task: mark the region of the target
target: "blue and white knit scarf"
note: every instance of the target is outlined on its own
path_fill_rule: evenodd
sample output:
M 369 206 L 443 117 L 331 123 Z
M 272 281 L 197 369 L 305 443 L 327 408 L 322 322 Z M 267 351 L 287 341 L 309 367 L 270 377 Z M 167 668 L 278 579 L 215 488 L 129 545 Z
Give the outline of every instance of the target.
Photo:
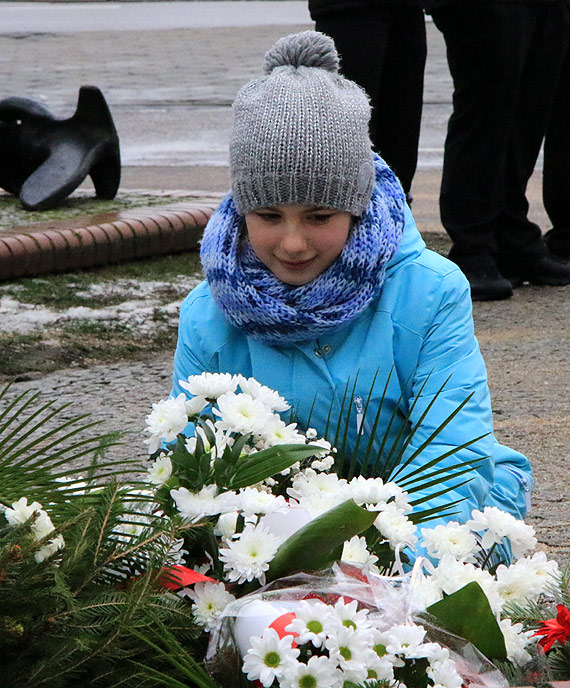
M 396 176 L 379 156 L 375 156 L 376 184 L 366 211 L 351 230 L 349 238 L 337 260 L 325 271 L 309 283 L 296 287 L 280 282 L 256 256 L 247 239 L 244 220 L 237 212 L 230 193 L 211 217 L 205 230 L 201 245 L 201 259 L 214 300 L 229 320 L 256 340 L 275 345 L 304 341 L 317 338 L 359 315 L 378 294 L 384 281 L 387 263 L 397 249 L 403 232 L 405 196 Z

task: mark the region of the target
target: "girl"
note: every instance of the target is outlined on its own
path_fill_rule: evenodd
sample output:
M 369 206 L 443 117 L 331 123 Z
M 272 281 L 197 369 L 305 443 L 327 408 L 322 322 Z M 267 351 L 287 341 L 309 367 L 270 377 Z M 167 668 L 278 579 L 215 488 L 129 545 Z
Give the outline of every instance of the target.
M 331 38 L 309 31 L 281 38 L 265 56 L 265 75 L 244 86 L 236 96 L 230 155 L 232 189 L 206 227 L 200 254 L 207 279 L 191 292 L 182 306 L 173 379 L 173 396 L 182 392 L 178 381 L 205 371 L 243 374 L 275 389 L 288 400 L 301 427 L 309 424 L 323 435 L 328 418 L 338 418 L 348 389 L 352 411 L 347 444 L 354 449 L 361 423 L 366 445 L 382 398 L 375 448 L 379 450 L 383 434 L 389 433 L 385 451 L 421 419 L 403 458 L 409 457 L 426 442 L 426 447 L 413 459 L 412 467 L 421 467 L 449 451 L 443 465 L 451 466 L 481 458 L 473 472 L 460 478 L 450 475 L 445 496 L 426 496 L 425 509 L 456 501 L 453 519 L 467 521 L 473 508 L 495 505 L 520 518 L 526 513 L 531 483 L 529 461 L 521 454 L 499 444 L 493 435 L 491 408 L 485 367 L 474 335 L 469 284 L 457 266 L 425 248 L 396 177 L 379 156 L 372 154 L 368 131 L 370 108 L 364 91 L 338 74 L 338 57 Z M 435 430 L 463 402 L 467 402 L 445 428 L 428 442 Z

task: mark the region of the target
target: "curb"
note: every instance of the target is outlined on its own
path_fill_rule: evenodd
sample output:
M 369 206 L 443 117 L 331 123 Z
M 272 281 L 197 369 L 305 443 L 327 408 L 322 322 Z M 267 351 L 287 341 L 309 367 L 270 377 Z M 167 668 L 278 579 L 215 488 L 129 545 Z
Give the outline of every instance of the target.
M 90 216 L 86 225 L 84 217 L 74 221 L 38 223 L 30 226 L 0 233 L 0 280 L 18 278 L 104 265 L 169 253 L 177 253 L 196 249 L 204 228 L 217 205 L 213 203 L 187 203 L 140 208 L 101 215 Z

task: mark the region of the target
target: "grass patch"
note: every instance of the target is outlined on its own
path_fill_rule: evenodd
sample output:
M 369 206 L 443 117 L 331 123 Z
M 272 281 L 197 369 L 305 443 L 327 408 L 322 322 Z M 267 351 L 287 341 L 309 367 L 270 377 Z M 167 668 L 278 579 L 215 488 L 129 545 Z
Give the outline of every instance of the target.
M 167 255 L 149 258 L 122 264 L 93 268 L 80 271 L 50 275 L 34 278 L 23 278 L 0 285 L 0 298 L 4 295 L 9 295 L 21 302 L 50 308 L 56 310 L 64 310 L 71 307 L 84 306 L 93 308 L 116 305 L 126 299 L 119 293 L 114 294 L 112 288 L 107 293 L 95 294 L 90 290 L 93 285 L 101 285 L 112 287 L 112 283 L 121 280 L 153 281 L 172 282 L 160 291 L 165 300 L 175 298 L 180 295 L 180 290 L 175 287 L 176 278 L 189 277 L 200 273 L 201 269 L 198 250 L 174 255 Z
M 3 314 L 5 328 L 0 327 L 0 379 L 26 379 L 52 372 L 65 367 L 87 367 L 95 364 L 136 360 L 153 353 L 174 351 L 177 333 L 176 305 L 202 277 L 198 250 L 184 253 L 151 257 L 134 261 L 0 283 L 0 305 L 3 297 L 8 297 Z M 75 217 L 113 212 L 136 207 L 163 205 L 179 202 L 201 200 L 194 196 L 122 193 L 110 201 L 98 200 L 90 193 L 79 191 L 54 210 L 33 212 L 25 211 L 16 197 L 0 193 L 0 231 L 38 222 L 68 220 Z M 78 307 L 97 309 L 110 308 L 104 319 L 98 318 L 101 314 L 82 311 L 72 320 L 66 311 Z M 19 312 L 8 299 L 24 304 L 36 310 L 18 322 Z M 27 334 L 30 320 L 37 316 L 38 328 Z M 129 301 L 128 309 L 113 308 Z M 60 321 L 52 317 L 55 311 Z

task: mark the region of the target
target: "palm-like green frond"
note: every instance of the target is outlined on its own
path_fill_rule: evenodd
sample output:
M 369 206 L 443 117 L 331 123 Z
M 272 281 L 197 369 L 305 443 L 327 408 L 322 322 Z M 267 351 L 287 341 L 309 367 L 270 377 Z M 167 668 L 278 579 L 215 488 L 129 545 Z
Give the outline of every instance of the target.
M 41 403 L 38 392 L 24 391 L 10 402 L 6 401 L 7 386 L 0 391 L 0 503 L 7 506 L 24 496 L 30 501 L 44 500 L 52 505 L 70 499 L 84 480 L 102 479 L 133 472 L 136 461 L 116 463 L 102 459 L 106 449 L 117 444 L 116 434 L 91 435 L 92 430 L 100 423 L 87 420 L 89 415 L 83 414 L 66 417 L 65 411 L 69 405 L 56 406 L 52 401 Z M 84 477 L 77 477 L 79 471 L 86 473 Z
M 438 437 L 470 400 L 471 395 L 467 396 L 418 446 L 412 449 L 414 441 L 449 381 L 445 381 L 432 397 L 416 421 L 412 422 L 418 402 L 429 379 L 428 375 L 406 414 L 402 412 L 403 393 L 389 415 L 384 428 L 379 425 L 384 414 L 388 390 L 393 375 L 390 371 L 380 395 L 376 410 L 370 424 L 371 402 L 377 381 L 375 377 L 363 405 L 361 417 L 354 447 L 349 447 L 349 428 L 355 421 L 355 411 L 350 401 L 354 395 L 357 381 L 347 383 L 338 415 L 333 423 L 331 419 L 333 404 L 329 410 L 326 438 L 337 448 L 335 467 L 338 474 L 349 479 L 356 475 L 377 476 L 385 480 L 394 480 L 411 495 L 421 492 L 423 496 L 411 500 L 412 506 L 416 507 L 436 497 L 444 495 L 469 481 L 471 472 L 488 457 L 479 457 L 469 460 L 457 460 L 456 464 L 449 465 L 449 458 L 479 441 L 486 435 L 474 438 L 444 451 L 417 467 L 417 458 L 437 441 Z M 438 508 L 414 513 L 415 522 L 431 520 L 451 511 L 459 502 L 454 502 Z

